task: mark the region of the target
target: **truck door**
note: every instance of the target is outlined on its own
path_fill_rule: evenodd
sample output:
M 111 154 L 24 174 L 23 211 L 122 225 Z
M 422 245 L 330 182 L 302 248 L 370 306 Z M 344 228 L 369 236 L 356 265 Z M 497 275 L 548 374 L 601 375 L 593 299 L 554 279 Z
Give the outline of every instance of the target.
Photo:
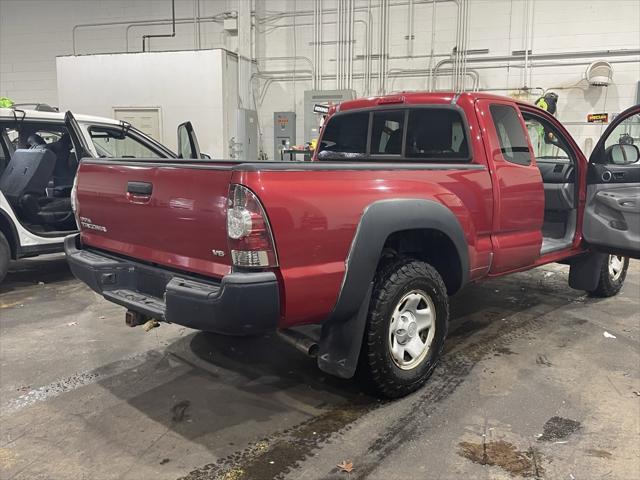
M 75 151 L 78 162 L 83 158 L 92 156 L 90 152 L 91 152 L 84 135 L 74 116 L 71 111 L 67 111 L 65 115 L 65 125 L 71 139 L 71 142 Z
M 178 150 L 179 158 L 188 159 L 199 159 L 203 157 L 200 151 L 198 142 L 192 123 L 188 121 L 179 125 L 177 129 L 178 143 Z
M 540 256 L 542 241 L 542 228 L 544 216 L 544 190 L 541 175 L 536 165 L 522 115 L 513 103 L 496 99 L 479 99 L 476 104 L 478 118 L 483 130 L 483 139 L 492 177 L 494 201 L 492 242 L 494 255 L 489 274 L 496 274 L 532 265 Z
M 628 109 L 616 117 L 603 134 L 590 157 L 587 178 L 587 193 L 583 224 L 583 237 L 586 242 L 602 251 L 614 254 L 640 258 L 640 154 L 638 146 L 640 142 L 640 103 Z

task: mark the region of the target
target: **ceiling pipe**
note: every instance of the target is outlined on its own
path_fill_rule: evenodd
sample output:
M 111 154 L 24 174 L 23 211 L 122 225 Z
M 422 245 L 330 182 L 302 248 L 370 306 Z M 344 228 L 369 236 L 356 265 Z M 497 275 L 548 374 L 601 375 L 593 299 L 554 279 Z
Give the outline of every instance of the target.
M 130 53 L 129 44 L 130 30 L 133 28 L 147 26 L 154 26 L 171 25 L 172 21 L 171 18 L 167 20 L 154 20 L 153 23 L 146 22 L 142 23 L 132 23 L 127 25 L 125 36 L 125 52 Z M 222 20 L 216 17 L 198 17 L 198 24 L 205 23 L 222 23 Z M 181 19 L 176 19 L 176 25 L 186 24 L 190 24 L 194 21 L 190 18 L 183 18 Z
M 175 0 L 171 0 L 172 10 L 172 34 L 150 34 L 142 36 L 142 51 L 145 52 L 146 50 L 146 40 L 153 38 L 174 38 L 176 34 L 176 28 L 175 30 L 176 25 L 175 8 Z
M 437 3 L 433 1 L 432 10 L 433 8 L 432 14 L 431 37 L 430 48 L 429 63 L 428 67 L 429 71 L 429 75 L 428 82 L 429 89 L 431 92 L 431 86 L 433 74 L 433 60 L 435 57 L 435 37 L 436 27 L 437 7 Z
M 366 61 L 366 65 L 365 70 L 366 74 L 365 79 L 365 92 L 368 97 L 371 93 L 371 84 L 372 62 L 372 51 L 371 47 L 372 43 L 372 25 L 371 21 L 372 15 L 372 0 L 368 0 L 367 14 L 368 22 L 366 39 L 367 37 L 366 51 L 365 55 Z
M 640 50 L 619 49 L 621 50 L 587 51 L 565 53 L 531 54 L 527 56 L 529 63 L 533 60 L 557 60 L 597 57 L 628 56 L 640 56 Z M 486 56 L 466 59 L 467 63 L 473 63 L 510 62 L 524 59 L 524 51 L 522 54 L 506 56 Z M 451 57 L 438 61 L 432 71 L 435 77 L 439 71 L 443 65 L 451 64 L 455 65 L 455 58 Z M 505 64 L 494 67 L 497 68 L 506 68 Z M 434 87 L 434 80 L 431 83 L 431 91 Z M 515 67 L 513 64 L 509 67 Z
M 262 88 L 259 98 L 260 106 L 264 101 L 271 85 L 277 82 L 292 82 L 293 78 L 289 70 L 274 72 L 262 72 L 265 74 L 255 74 L 251 77 L 258 78 L 266 78 L 265 83 Z M 412 70 L 407 70 L 393 69 L 389 71 L 389 78 L 410 77 L 422 77 L 427 73 L 424 69 Z M 296 81 L 313 81 L 313 72 L 310 70 L 298 70 L 296 77 Z M 474 85 L 479 84 L 479 75 L 473 70 L 469 70 L 468 74 L 474 81 Z M 365 79 L 365 73 L 358 73 L 353 75 L 355 79 Z M 439 75 L 444 76 L 451 76 L 451 70 L 442 70 Z M 324 79 L 330 80 L 334 78 L 333 74 L 323 75 Z
M 282 18 L 291 17 L 293 13 L 289 12 L 281 12 L 262 19 L 261 22 L 267 22 L 276 21 Z M 414 0 L 415 5 L 422 4 L 455 2 L 458 0 Z M 399 1 L 389 4 L 390 7 L 402 7 L 408 5 L 410 1 Z M 313 16 L 313 11 L 311 10 L 302 11 L 301 10 L 297 12 L 298 15 Z M 356 7 L 355 10 L 360 12 L 367 11 L 368 7 Z M 332 9 L 327 9 L 325 13 L 337 13 L 337 7 Z M 380 8 L 380 4 L 372 6 L 374 8 Z

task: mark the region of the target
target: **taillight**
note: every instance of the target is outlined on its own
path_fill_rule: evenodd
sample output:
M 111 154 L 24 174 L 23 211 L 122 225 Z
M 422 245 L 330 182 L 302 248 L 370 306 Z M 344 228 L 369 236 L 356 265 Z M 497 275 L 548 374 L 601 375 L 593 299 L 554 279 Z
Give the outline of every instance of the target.
M 78 176 L 77 171 L 74 179 L 73 184 L 70 195 L 70 201 L 72 210 L 74 214 L 77 228 L 80 229 L 80 219 L 78 209 L 77 186 L 78 180 Z
M 271 229 L 262 205 L 254 193 L 242 185 L 232 184 L 229 191 L 227 215 L 227 227 L 228 241 L 234 266 L 256 268 L 275 267 L 278 263 Z

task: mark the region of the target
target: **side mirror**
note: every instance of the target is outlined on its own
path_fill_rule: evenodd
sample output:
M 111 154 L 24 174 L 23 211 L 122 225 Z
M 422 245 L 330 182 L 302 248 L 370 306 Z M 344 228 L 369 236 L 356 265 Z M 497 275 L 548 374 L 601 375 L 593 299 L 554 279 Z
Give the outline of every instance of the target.
M 200 159 L 201 156 L 197 139 L 191 122 L 184 122 L 178 126 L 177 132 L 178 142 L 178 150 L 179 158 L 188 159 Z
M 636 145 L 628 144 L 615 144 L 607 149 L 607 163 L 618 165 L 626 165 L 636 163 L 640 158 L 640 151 Z

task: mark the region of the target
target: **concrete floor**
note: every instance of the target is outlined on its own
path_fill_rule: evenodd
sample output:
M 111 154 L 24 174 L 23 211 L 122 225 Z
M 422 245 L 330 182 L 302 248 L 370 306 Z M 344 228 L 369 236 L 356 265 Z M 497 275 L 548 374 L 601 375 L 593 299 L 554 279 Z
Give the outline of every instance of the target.
M 593 300 L 567 286 L 567 267 L 554 265 L 469 287 L 452 299 L 451 333 L 442 362 L 425 388 L 402 400 L 385 403 L 364 396 L 354 383 L 331 378 L 316 369 L 314 362 L 283 344 L 276 337 L 239 339 L 195 332 L 172 324 L 148 332 L 124 326 L 124 309 L 110 304 L 73 279 L 62 258 L 58 257 L 18 262 L 0 288 L 0 479 L 229 479 L 503 479 L 523 477 L 553 479 L 638 479 L 640 470 L 640 262 L 633 262 L 623 292 L 613 299 Z M 345 459 L 354 466 L 349 475 L 336 467 Z

